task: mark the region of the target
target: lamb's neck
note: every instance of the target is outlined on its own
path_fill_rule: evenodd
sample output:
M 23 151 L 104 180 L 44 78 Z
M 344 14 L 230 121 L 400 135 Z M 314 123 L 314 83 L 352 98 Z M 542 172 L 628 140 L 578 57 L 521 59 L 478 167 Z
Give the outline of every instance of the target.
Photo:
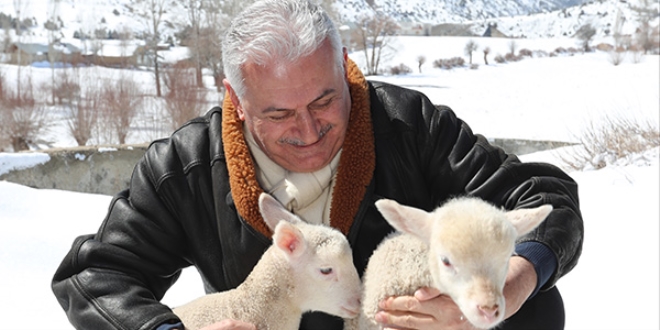
M 289 263 L 274 251 L 272 247 L 265 252 L 260 261 L 245 281 L 239 286 L 239 290 L 244 296 L 243 298 L 254 302 L 254 306 L 260 306 L 259 314 L 264 316 L 270 322 L 277 319 L 278 325 L 272 329 L 298 329 L 302 312 L 293 299 L 295 292 L 295 288 L 291 274 Z

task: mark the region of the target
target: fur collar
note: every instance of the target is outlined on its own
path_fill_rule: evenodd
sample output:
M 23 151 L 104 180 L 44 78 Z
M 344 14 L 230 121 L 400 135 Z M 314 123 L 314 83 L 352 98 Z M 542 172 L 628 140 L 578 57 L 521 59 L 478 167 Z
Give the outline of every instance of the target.
M 370 112 L 370 103 L 368 87 L 365 77 L 354 62 L 349 59 L 347 68 L 352 107 L 336 178 L 336 183 L 332 193 L 332 201 L 330 215 L 331 226 L 336 228 L 347 235 L 357 213 L 359 206 L 373 175 L 375 164 L 374 140 Z M 222 137 L 227 164 L 232 195 L 239 214 L 254 228 L 268 238 L 272 237 L 272 233 L 265 223 L 259 211 L 258 204 L 258 197 L 263 191 L 257 181 L 254 163 L 243 135 L 242 124 L 229 97 L 225 96 L 223 103 Z

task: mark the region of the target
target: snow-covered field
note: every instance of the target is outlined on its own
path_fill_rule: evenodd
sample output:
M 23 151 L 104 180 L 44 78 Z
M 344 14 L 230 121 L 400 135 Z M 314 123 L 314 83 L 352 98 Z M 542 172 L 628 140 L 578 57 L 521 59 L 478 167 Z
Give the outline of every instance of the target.
M 475 53 L 474 62 L 481 64 L 477 70 L 463 69 L 446 71 L 430 68 L 434 59 L 462 56 L 467 38 L 423 38 L 407 37 L 394 40 L 398 53 L 386 59 L 385 66 L 404 63 L 417 72 L 416 58 L 421 54 L 428 58 L 421 72 L 404 76 L 377 76 L 370 79 L 384 80 L 424 91 L 436 103 L 449 105 L 479 133 L 491 137 L 574 141 L 588 121 L 597 120 L 607 114 L 618 114 L 656 123 L 660 120 L 660 60 L 658 56 L 648 56 L 634 64 L 629 58 L 618 66 L 612 66 L 606 53 L 594 53 L 527 59 L 517 63 L 493 64 L 492 56 L 508 51 L 508 40 L 474 38 L 481 47 L 491 47 L 490 65 L 484 66 L 481 51 Z M 579 265 L 558 283 L 567 308 L 566 329 L 658 329 L 659 293 L 660 168 L 658 147 L 625 164 L 613 164 L 597 171 L 568 172 L 578 182 L 586 231 L 583 254 Z M 3 315 L 0 329 L 72 329 L 50 290 L 51 277 L 75 237 L 81 234 L 95 232 L 104 216 L 110 197 L 55 190 L 38 190 L 11 183 L 0 181 L 0 306 Z M 165 298 L 166 303 L 176 305 L 204 293 L 195 270 L 188 269 Z M 16 168 L 44 161 L 43 154 L 0 154 L 0 173 Z M 574 47 L 575 39 L 550 39 L 546 40 L 517 40 L 518 48 L 550 51 L 559 46 Z M 524 161 L 545 161 L 560 164 L 556 150 L 521 156 Z M 50 134 L 58 146 L 72 145 L 72 139 L 64 134 L 64 130 L 55 128 Z M 43 73 L 49 80 L 50 70 L 44 69 Z M 361 54 L 351 54 L 360 63 Z M 139 135 L 135 134 L 132 142 L 139 142 Z

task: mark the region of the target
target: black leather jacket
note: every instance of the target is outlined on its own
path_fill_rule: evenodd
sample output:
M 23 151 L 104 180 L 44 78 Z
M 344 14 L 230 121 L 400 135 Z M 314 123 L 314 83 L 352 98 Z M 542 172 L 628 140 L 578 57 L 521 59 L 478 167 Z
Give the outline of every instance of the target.
M 203 278 L 207 292 L 222 291 L 238 286 L 251 270 L 270 243 L 269 239 L 249 225 L 237 211 L 230 188 L 221 132 L 221 108 L 214 108 L 202 118 L 191 121 L 167 139 L 154 142 L 135 168 L 129 190 L 119 193 L 113 200 L 106 218 L 96 234 L 78 237 L 54 276 L 52 285 L 55 295 L 75 327 L 81 329 L 105 329 L 152 330 L 162 323 L 176 318 L 169 308 L 158 302 L 177 279 L 182 268 L 195 265 Z M 543 225 L 522 239 L 538 241 L 550 248 L 557 255 L 558 267 L 544 289 L 549 288 L 576 265 L 582 248 L 583 225 L 579 209 L 576 182 L 557 168 L 549 164 L 520 163 L 518 159 L 489 144 L 483 137 L 476 135 L 446 107 L 435 107 L 421 93 L 386 84 L 371 82 L 369 88 L 376 160 L 373 176 L 351 225 L 348 237 L 353 249 L 355 265 L 361 275 L 370 255 L 377 245 L 392 229 L 374 208 L 374 201 L 384 197 L 428 210 L 434 208 L 452 196 L 470 194 L 478 196 L 509 209 L 552 203 L 555 209 Z M 315 312 L 304 317 L 301 329 L 339 329 L 342 323 Z

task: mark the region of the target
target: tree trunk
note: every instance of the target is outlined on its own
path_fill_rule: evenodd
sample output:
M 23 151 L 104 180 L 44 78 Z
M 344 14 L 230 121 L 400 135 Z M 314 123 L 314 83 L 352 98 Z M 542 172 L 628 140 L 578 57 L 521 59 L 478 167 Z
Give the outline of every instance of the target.
M 161 97 L 162 95 L 161 91 L 160 78 L 159 68 L 158 59 L 158 53 L 157 46 L 158 48 L 157 44 L 154 49 L 154 67 L 155 81 L 156 87 L 157 97 Z

